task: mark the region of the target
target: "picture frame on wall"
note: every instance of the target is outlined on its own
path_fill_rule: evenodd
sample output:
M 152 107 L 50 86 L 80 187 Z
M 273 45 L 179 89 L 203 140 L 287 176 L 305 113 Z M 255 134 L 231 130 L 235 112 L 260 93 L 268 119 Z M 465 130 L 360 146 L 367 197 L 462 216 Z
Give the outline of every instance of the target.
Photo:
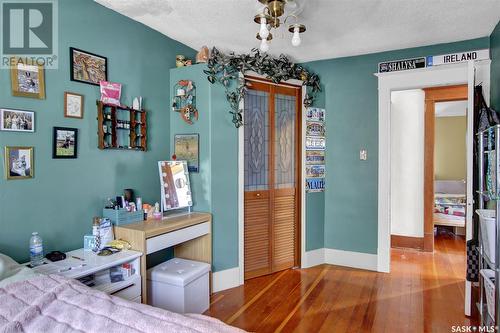
M 4 167 L 5 171 L 5 176 L 7 180 L 16 180 L 34 178 L 34 157 L 33 159 L 34 147 L 6 146 L 4 151 L 5 155 L 4 157 L 5 165 Z
M 84 97 L 83 95 L 70 92 L 64 92 L 64 116 L 68 118 L 74 118 L 83 119 L 84 105 Z
M 187 161 L 188 165 L 188 171 L 195 173 L 199 172 L 199 134 L 176 134 L 174 137 L 174 153 L 176 157 L 176 160 L 183 161 Z
M 39 99 L 45 99 L 45 93 L 44 70 L 43 66 L 34 64 L 31 62 L 24 63 L 13 59 L 10 62 L 14 64 L 11 69 L 11 90 L 13 96 L 34 98 Z
M 78 136 L 78 128 L 57 127 L 53 127 L 53 159 L 73 159 L 77 158 Z
M 0 109 L 0 130 L 3 131 L 26 132 L 35 132 L 35 113 L 31 111 L 18 110 L 12 109 Z
M 70 79 L 74 81 L 99 86 L 99 81 L 108 81 L 108 62 L 107 57 L 102 56 L 92 53 L 75 48 L 70 47 Z

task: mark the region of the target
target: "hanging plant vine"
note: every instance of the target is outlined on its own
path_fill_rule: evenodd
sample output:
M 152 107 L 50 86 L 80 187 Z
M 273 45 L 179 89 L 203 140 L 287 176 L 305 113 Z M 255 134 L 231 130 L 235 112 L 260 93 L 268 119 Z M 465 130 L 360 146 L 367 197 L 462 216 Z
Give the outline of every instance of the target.
M 240 102 L 243 98 L 246 90 L 245 80 L 239 74 L 248 71 L 253 71 L 276 83 L 293 79 L 302 80 L 304 86 L 308 87 L 303 103 L 307 107 L 312 105 L 317 93 L 321 91 L 319 76 L 306 70 L 303 66 L 291 62 L 288 57 L 282 54 L 277 58 L 265 54 L 261 54 L 258 49 L 252 49 L 250 54 L 243 54 L 237 55 L 233 53 L 225 54 L 214 47 L 209 58 L 207 63 L 208 69 L 204 71 L 207 76 L 209 82 L 222 84 L 225 88 L 226 96 L 231 108 L 230 112 L 233 118 L 232 121 L 237 128 L 243 125 L 243 118 L 242 113 L 244 111 L 240 109 Z M 236 88 L 233 88 L 231 82 L 237 82 Z

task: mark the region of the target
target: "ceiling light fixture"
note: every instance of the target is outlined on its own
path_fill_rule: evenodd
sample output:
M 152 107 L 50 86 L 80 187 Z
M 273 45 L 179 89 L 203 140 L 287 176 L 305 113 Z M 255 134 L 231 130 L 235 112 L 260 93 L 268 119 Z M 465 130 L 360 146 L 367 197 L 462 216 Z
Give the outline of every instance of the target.
M 265 5 L 262 12 L 254 17 L 254 21 L 261 26 L 256 38 L 261 40 L 260 49 L 263 53 L 269 51 L 269 43 L 272 39 L 271 29 L 278 29 L 281 24 L 280 17 L 284 15 L 286 4 L 294 0 L 257 0 Z M 287 15 L 283 21 L 283 24 L 286 24 L 287 20 L 291 18 L 294 18 L 296 22 L 288 26 L 288 31 L 292 33 L 292 38 L 291 42 L 294 47 L 300 46 L 301 42 L 300 34 L 306 31 L 305 25 L 298 23 L 298 18 L 296 14 L 292 13 L 292 14 Z M 294 2 L 296 8 L 298 3 Z

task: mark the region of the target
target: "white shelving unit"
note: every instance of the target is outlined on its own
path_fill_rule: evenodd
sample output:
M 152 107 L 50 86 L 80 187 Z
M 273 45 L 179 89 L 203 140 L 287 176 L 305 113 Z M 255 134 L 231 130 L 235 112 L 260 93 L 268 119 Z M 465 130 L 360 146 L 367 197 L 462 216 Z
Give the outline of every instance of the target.
M 132 301 L 141 302 L 141 275 L 140 258 L 143 253 L 136 251 L 126 250 L 107 256 L 98 256 L 93 252 L 80 249 L 65 253 L 67 259 L 55 262 L 50 262 L 46 260 L 46 264 L 35 267 L 34 271 L 45 275 L 54 274 L 64 276 L 69 278 L 78 279 L 94 274 L 104 277 L 96 279 L 96 283 L 92 288 Z M 130 264 L 135 273 L 122 281 L 116 282 L 111 282 L 109 278 L 109 269 L 116 266 L 119 266 L 126 263 Z
M 500 295 L 500 223 L 500 202 L 499 198 L 500 192 L 500 153 L 495 154 L 495 178 L 492 177 L 494 191 L 493 199 L 490 192 L 484 186 L 487 175 L 485 172 L 485 161 L 489 161 L 489 154 L 500 151 L 500 125 L 496 125 L 477 134 L 478 138 L 478 154 L 479 186 L 478 190 L 479 200 L 479 209 L 485 209 L 485 199 L 493 200 L 495 207 L 495 220 L 496 224 L 495 239 L 495 252 L 497 260 L 494 262 L 486 255 L 481 238 L 481 227 L 478 228 L 479 232 L 479 245 L 477 249 L 480 257 L 480 269 L 490 269 L 495 272 L 495 318 L 491 317 L 488 312 L 485 297 L 483 276 L 479 274 L 480 290 L 480 298 L 477 305 L 480 313 L 480 324 L 483 326 L 492 326 L 500 322 L 500 309 L 499 305 Z M 485 147 L 485 141 L 489 138 L 495 141 L 493 144 L 494 150 L 489 147 Z

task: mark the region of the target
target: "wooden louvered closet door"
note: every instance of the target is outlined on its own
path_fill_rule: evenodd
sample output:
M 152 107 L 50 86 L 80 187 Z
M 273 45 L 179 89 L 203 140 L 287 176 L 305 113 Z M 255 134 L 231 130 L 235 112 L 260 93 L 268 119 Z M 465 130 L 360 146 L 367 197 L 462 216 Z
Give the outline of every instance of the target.
M 299 265 L 299 231 L 298 224 L 300 213 L 300 193 L 299 189 L 300 163 L 300 87 L 275 85 L 250 80 L 244 101 L 245 106 L 244 115 L 245 119 L 244 174 L 244 255 L 245 279 L 251 278 L 290 268 Z

